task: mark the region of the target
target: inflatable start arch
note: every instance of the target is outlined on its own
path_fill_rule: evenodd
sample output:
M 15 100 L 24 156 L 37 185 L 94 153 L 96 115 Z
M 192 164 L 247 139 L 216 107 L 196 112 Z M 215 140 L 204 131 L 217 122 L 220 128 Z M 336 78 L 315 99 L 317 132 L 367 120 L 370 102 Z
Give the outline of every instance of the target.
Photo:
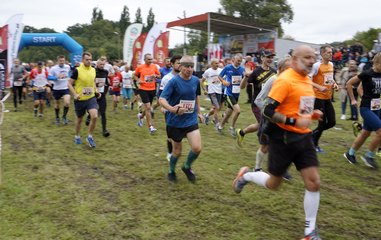
M 70 60 L 73 67 L 76 62 L 80 62 L 82 58 L 83 47 L 67 34 L 65 33 L 23 33 L 21 37 L 20 43 L 18 51 L 21 51 L 24 47 L 29 46 L 63 46 L 66 50 L 70 52 Z

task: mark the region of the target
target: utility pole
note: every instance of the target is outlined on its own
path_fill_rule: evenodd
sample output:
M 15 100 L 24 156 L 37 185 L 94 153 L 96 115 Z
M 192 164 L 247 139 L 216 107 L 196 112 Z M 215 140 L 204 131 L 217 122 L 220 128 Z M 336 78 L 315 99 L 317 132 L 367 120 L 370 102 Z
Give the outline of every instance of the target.
M 184 24 L 184 40 L 183 51 L 183 55 L 185 56 L 187 52 L 186 47 L 186 29 Z M 186 12 L 184 9 L 183 13 L 183 17 L 185 20 L 186 16 Z
M 117 51 L 118 55 L 117 53 L 118 56 L 118 60 L 122 59 L 120 57 L 121 48 L 120 50 L 120 36 L 119 32 L 114 32 L 115 35 L 116 33 L 117 39 Z

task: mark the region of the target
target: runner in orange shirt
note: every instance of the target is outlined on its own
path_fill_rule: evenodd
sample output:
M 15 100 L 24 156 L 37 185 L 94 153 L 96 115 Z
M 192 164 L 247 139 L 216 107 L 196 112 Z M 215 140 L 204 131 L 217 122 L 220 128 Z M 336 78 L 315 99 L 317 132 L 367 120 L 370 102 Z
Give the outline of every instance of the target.
M 322 60 L 314 64 L 311 73 L 309 74 L 313 82 L 314 91 L 316 96 L 315 104 L 314 109 L 318 109 L 323 112 L 324 115 L 322 121 L 319 121 L 317 128 L 313 132 L 313 139 L 315 146 L 316 152 L 320 153 L 324 152 L 319 145 L 319 140 L 321 136 L 323 131 L 333 127 L 336 123 L 335 115 L 335 111 L 331 101 L 332 93 L 332 89 L 339 89 L 334 79 L 334 69 L 333 64 L 330 60 L 332 59 L 332 47 L 325 45 L 320 48 L 320 53 L 322 57 Z
M 271 89 L 265 106 L 262 120 L 270 121 L 265 132 L 269 138 L 269 174 L 261 171 L 251 172 L 248 167 L 242 167 L 233 183 L 233 188 L 236 193 L 240 193 L 248 182 L 253 182 L 261 186 L 274 190 L 278 188 L 282 181 L 282 176 L 287 170 L 289 166 L 293 163 L 301 174 L 305 185 L 304 206 L 306 217 L 306 223 L 304 233 L 306 239 L 320 239 L 316 229 L 316 220 L 320 199 L 320 179 L 318 169 L 319 164 L 312 140 L 311 130 L 309 128 L 313 121 L 321 118 L 322 112 L 313 108 L 315 98 L 311 80 L 308 75 L 315 61 L 315 56 L 314 51 L 310 46 L 302 45 L 295 48 L 291 61 L 291 67 L 278 76 Z
M 157 131 L 152 124 L 151 107 L 154 98 L 156 94 L 156 78 L 161 78 L 159 71 L 155 64 L 152 63 L 153 59 L 151 54 L 145 54 L 144 59 L 145 63 L 136 67 L 134 79 L 139 83 L 140 83 L 139 88 L 139 94 L 141 98 L 145 108 L 142 114 L 138 113 L 138 125 L 141 126 L 143 125 L 143 119 L 145 114 L 147 121 L 147 125 L 151 134 Z

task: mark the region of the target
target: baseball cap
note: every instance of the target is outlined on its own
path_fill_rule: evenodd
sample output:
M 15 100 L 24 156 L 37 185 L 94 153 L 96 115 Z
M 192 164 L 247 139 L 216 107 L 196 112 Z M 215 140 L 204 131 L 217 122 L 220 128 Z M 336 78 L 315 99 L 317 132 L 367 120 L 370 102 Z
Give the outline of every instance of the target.
M 273 57 L 276 55 L 271 51 L 267 50 L 263 50 L 262 52 L 261 50 L 261 56 L 269 57 Z
M 43 61 L 38 61 L 37 64 L 38 66 L 42 66 L 43 65 Z

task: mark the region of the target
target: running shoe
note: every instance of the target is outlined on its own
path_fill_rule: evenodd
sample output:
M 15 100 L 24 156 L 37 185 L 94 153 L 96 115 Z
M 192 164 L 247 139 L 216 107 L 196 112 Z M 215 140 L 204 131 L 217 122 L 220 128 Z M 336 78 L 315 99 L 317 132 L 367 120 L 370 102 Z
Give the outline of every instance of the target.
M 149 131 L 151 135 L 155 133 L 157 130 L 157 129 L 152 126 L 150 126 Z
M 42 119 L 44 115 L 40 113 L 39 115 L 38 113 L 38 117 L 41 119 Z
M 206 113 L 204 114 L 205 124 L 208 125 L 209 123 L 209 119 L 210 121 L 208 114 Z
M 185 168 L 185 166 L 184 166 L 181 168 L 184 173 L 187 177 L 187 178 L 191 183 L 195 183 L 196 181 L 196 177 L 191 168 Z
M 352 123 L 353 133 L 356 138 L 362 129 L 362 127 L 361 123 L 360 123 L 356 121 L 355 121 Z
M 140 114 L 139 112 L 137 116 L 138 118 L 138 126 L 141 127 L 143 126 L 143 121 L 141 112 Z
M 325 151 L 321 148 L 318 146 L 316 146 L 315 149 L 317 153 L 324 153 Z
M 102 134 L 104 137 L 109 137 L 110 135 L 109 131 L 108 130 L 104 130 Z
M 292 176 L 287 170 L 282 176 L 282 178 L 286 181 L 291 181 L 293 177 Z
M 347 152 L 342 155 L 347 159 L 349 163 L 354 164 L 357 162 L 355 155 L 350 155 L 348 150 Z
M 86 139 L 87 142 L 90 148 L 95 148 L 96 146 L 95 142 L 93 138 L 93 137 L 88 136 Z
M 378 167 L 376 162 L 375 162 L 374 158 L 366 156 L 361 156 L 361 158 L 364 162 L 366 166 L 371 167 L 369 168 L 377 169 L 377 167 Z
M 60 123 L 60 118 L 56 118 L 55 122 L 58 126 Z
M 168 180 L 171 182 L 175 182 L 173 183 L 177 182 L 177 180 L 176 173 L 174 172 L 170 173 L 168 173 Z
M 255 171 L 253 172 L 258 172 L 262 171 L 262 168 L 258 168 L 253 170 Z
M 80 137 L 79 138 L 75 137 L 75 144 L 78 145 L 82 144 L 82 141 Z
M 68 119 L 65 117 L 62 118 L 63 122 L 64 125 L 68 125 Z
M 249 172 L 249 167 L 245 166 L 240 169 L 237 176 L 234 180 L 232 185 L 234 192 L 238 193 L 237 194 L 241 192 L 246 184 L 248 183 L 245 179 L 244 181 L 243 175 L 248 172 Z
M 229 127 L 229 132 L 231 136 L 236 137 L 237 135 L 236 136 L 236 132 L 235 128 L 231 127 Z
M 240 133 L 241 129 L 237 128 L 235 132 L 237 145 L 240 147 L 242 147 L 243 139 L 244 141 L 244 135 L 243 137 Z
M 303 238 L 302 240 L 321 240 L 321 239 L 317 231 L 317 229 L 314 230 Z
M 221 127 L 219 123 L 216 123 L 215 128 L 218 133 L 222 134 L 223 127 Z

